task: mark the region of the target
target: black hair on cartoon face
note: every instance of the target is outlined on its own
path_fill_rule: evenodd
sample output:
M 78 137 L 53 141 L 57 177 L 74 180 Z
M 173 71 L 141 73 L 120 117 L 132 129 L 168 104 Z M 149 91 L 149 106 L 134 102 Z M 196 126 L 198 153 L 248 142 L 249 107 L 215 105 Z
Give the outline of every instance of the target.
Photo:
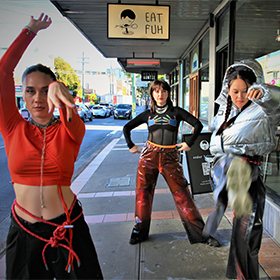
M 121 14 L 121 19 L 125 19 L 127 17 L 131 19 L 131 20 L 135 20 L 136 16 L 134 12 L 131 10 L 129 9 L 125 9 L 127 10 L 123 10 Z

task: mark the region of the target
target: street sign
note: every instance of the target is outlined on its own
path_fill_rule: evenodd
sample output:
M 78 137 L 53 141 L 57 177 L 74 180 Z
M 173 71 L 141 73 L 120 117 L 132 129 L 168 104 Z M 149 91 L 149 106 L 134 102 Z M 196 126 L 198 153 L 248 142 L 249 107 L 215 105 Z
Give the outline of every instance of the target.
M 144 81 L 152 81 L 157 80 L 158 74 L 158 72 L 156 71 L 141 71 L 141 80 Z
M 107 34 L 108 38 L 135 39 L 150 39 L 169 40 L 170 26 L 170 6 L 157 5 L 123 4 L 107 4 Z

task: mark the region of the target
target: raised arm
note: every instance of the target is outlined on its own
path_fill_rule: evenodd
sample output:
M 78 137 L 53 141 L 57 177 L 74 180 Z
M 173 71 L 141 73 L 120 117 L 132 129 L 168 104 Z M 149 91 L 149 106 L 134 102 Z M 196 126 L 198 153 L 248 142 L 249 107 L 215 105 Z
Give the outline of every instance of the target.
M 3 134 L 8 133 L 21 119 L 15 101 L 15 87 L 13 77 L 13 73 L 14 69 L 18 63 L 24 52 L 36 34 L 39 30 L 47 28 L 51 23 L 51 19 L 43 14 L 42 13 L 37 21 L 32 17 L 27 27 L 23 29 L 19 35 L 10 46 L 2 57 L 0 61 L 0 129 Z
M 263 111 L 265 112 L 269 119 L 270 123 L 271 123 L 276 126 L 278 126 L 280 121 L 280 89 L 279 87 L 267 84 L 253 84 L 248 90 L 248 98 L 262 107 Z M 260 92 L 261 94 L 258 93 Z

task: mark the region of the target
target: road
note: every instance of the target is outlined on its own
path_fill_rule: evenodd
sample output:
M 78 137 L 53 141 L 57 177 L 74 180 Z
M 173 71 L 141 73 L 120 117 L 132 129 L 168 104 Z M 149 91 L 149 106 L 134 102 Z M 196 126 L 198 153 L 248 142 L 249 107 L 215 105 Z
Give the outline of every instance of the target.
M 79 174 L 92 160 L 113 138 L 117 138 L 121 136 L 123 127 L 128 120 L 122 119 L 115 120 L 112 115 L 108 118 L 96 118 L 91 121 L 85 123 L 86 127 L 86 131 L 75 166 L 73 178 L 74 180 Z M 4 142 L 2 137 L 0 133 L 0 179 L 1 183 L 0 192 L 0 225 L 5 219 L 5 224 L 8 224 L 7 219 L 10 214 L 10 209 L 12 204 L 15 197 L 7 164 L 7 158 L 5 152 Z M 0 245 L 6 235 L 6 230 L 2 231 L 0 227 Z M 143 107 L 137 107 L 136 114 L 137 114 L 143 111 Z

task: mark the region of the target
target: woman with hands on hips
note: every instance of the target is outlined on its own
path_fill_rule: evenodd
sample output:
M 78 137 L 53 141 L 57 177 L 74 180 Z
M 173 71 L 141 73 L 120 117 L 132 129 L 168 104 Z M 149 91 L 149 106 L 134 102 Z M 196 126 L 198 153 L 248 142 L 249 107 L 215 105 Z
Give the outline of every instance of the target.
M 56 80 L 54 73 L 47 67 L 40 64 L 31 66 L 24 71 L 22 81 L 24 91 L 23 97 L 31 117 L 27 120 L 23 119 L 19 112 L 15 102 L 15 89 L 13 75 L 13 71 L 27 47 L 39 31 L 48 28 L 51 24 L 51 20 L 47 15 L 41 14 L 37 20 L 31 16 L 31 20 L 7 50 L 0 61 L 0 128 L 4 141 L 12 182 L 16 197 L 12 209 L 10 229 L 7 237 L 6 258 L 6 279 L 103 279 L 95 248 L 88 227 L 85 222 L 81 205 L 70 188 L 74 167 L 74 163 L 77 158 L 81 143 L 85 133 L 85 126 L 76 111 L 72 96 L 64 84 Z M 54 107 L 58 107 L 60 112 L 60 120 L 53 116 Z
M 279 105 L 280 91 L 279 87 L 265 84 L 261 65 L 255 60 L 250 59 L 233 64 L 227 70 L 224 77 L 222 91 L 215 102 L 220 106 L 218 112 L 210 124 L 210 130 L 212 134 L 210 144 L 210 151 L 213 156 L 211 163 L 211 176 L 213 180 L 213 192 L 216 202 L 216 208 L 209 216 L 203 231 L 205 237 L 213 235 L 218 227 L 229 202 L 234 212 L 232 235 L 226 277 L 233 279 L 259 279 L 259 273 L 258 254 L 261 246 L 263 226 L 263 216 L 265 201 L 265 186 L 262 179 L 262 173 L 260 168 L 262 164 L 262 157 L 271 152 L 275 145 L 276 132 L 280 119 L 280 110 Z
M 155 80 L 150 87 L 149 92 L 151 100 L 151 109 L 145 111 L 127 123 L 124 127 L 123 131 L 126 141 L 131 153 L 141 153 L 139 161 L 136 181 L 135 214 L 135 224 L 132 231 L 129 243 L 134 244 L 147 240 L 149 233 L 153 198 L 159 172 L 161 173 L 169 186 L 184 227 L 189 238 L 190 243 L 205 243 L 212 246 L 219 246 L 219 242 L 210 236 L 206 238 L 202 236 L 202 232 L 204 225 L 203 220 L 188 189 L 188 183 L 183 174 L 182 166 L 179 161 L 179 151 L 189 151 L 192 145 L 201 131 L 203 127 L 199 120 L 188 112 L 178 107 L 173 107 L 170 97 L 170 86 L 163 80 Z M 143 149 L 132 142 L 131 137 L 131 130 L 144 123 L 147 123 L 149 132 L 148 139 Z M 177 140 L 178 128 L 181 121 L 185 121 L 194 127 L 194 132 L 192 136 L 188 141 L 177 144 Z

